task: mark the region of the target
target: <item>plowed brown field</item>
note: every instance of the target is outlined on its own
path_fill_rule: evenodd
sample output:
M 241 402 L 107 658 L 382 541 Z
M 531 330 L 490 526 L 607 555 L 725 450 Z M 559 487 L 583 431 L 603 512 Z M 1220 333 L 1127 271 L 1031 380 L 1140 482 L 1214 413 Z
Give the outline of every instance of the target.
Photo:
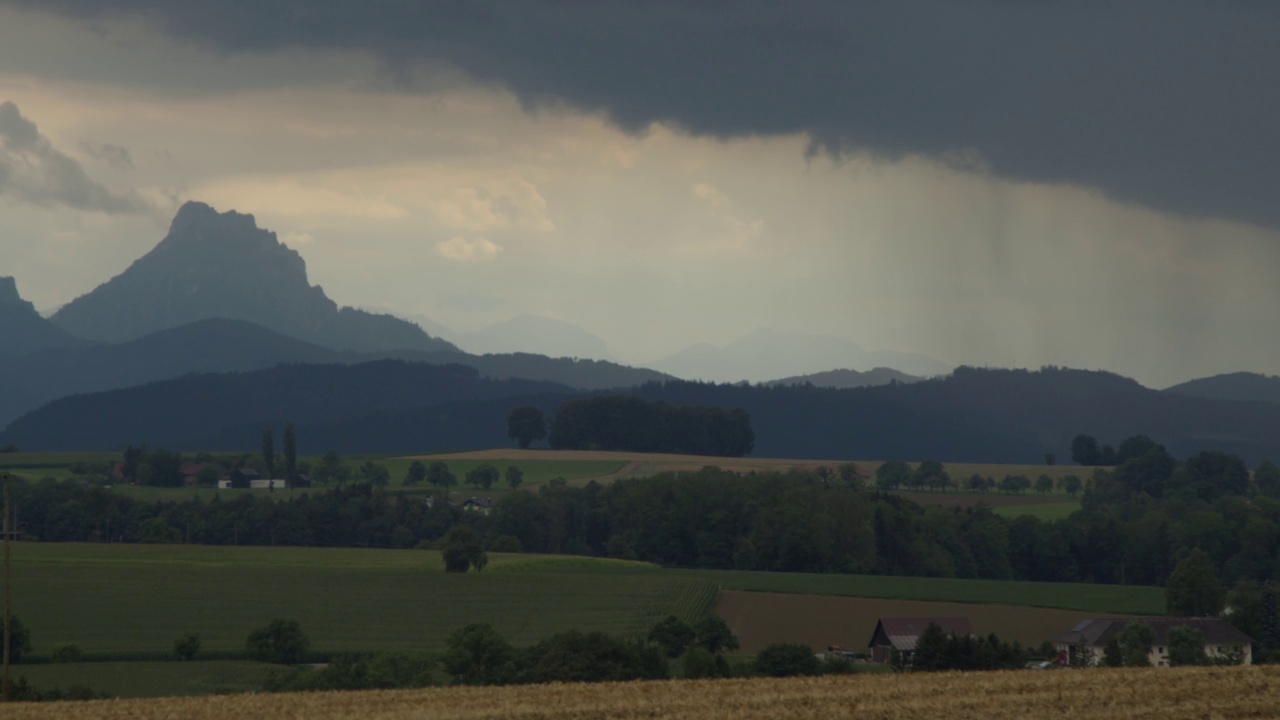
M 989 720 L 995 718 L 1063 718 L 1192 720 L 1277 717 L 1280 688 L 1280 666 L 1218 668 L 1122 669 L 832 676 L 815 678 L 579 684 L 276 695 L 251 695 L 14 705 L 3 709 L 7 720 L 48 720 L 65 717 L 143 720 L 179 718 L 235 718 L 239 720 L 276 720 L 284 718 L 380 720 L 493 719 L 591 720 L 598 719 L 745 720 L 861 718 L 884 720 Z
M 866 651 L 878 618 L 885 616 L 968 616 L 976 633 L 984 636 L 993 632 L 1003 638 L 1034 646 L 1068 629 L 1086 617 L 1117 617 L 1112 615 L 1086 613 L 1079 611 L 1025 607 L 1012 605 L 936 602 L 739 591 L 722 591 L 713 607 L 715 613 L 723 617 L 739 638 L 743 652 L 754 653 L 774 642 L 802 642 L 819 652 L 832 643 L 853 651 Z

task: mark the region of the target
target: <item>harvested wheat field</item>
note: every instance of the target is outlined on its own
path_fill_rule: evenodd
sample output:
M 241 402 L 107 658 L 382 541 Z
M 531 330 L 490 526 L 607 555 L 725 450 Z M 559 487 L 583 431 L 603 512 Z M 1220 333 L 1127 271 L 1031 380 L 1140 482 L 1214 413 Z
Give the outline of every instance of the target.
M 1152 669 L 1110 669 L 973 673 L 829 676 L 823 678 L 575 684 L 488 688 L 446 688 L 406 691 L 224 696 L 13 705 L 4 709 L 6 719 L 101 718 L 109 719 L 234 718 L 244 720 L 289 718 L 378 720 L 519 718 L 557 720 L 662 718 L 700 720 L 723 718 L 727 720 L 822 719 L 853 717 L 892 720 L 1087 717 L 1125 719 L 1273 718 L 1280 714 L 1280 666 Z

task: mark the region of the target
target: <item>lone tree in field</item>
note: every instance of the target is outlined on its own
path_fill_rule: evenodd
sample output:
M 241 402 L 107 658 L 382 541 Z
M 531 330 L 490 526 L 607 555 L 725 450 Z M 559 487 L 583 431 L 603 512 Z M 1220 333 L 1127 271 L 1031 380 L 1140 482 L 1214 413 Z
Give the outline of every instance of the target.
M 442 554 L 446 571 L 452 573 L 464 573 L 473 566 L 479 573 L 487 564 L 488 558 L 483 546 L 483 540 L 479 533 L 468 525 L 459 524 L 451 528 L 442 539 Z
M 450 487 L 457 484 L 457 479 L 450 471 L 447 465 L 441 461 L 434 461 L 429 467 L 426 472 L 426 479 L 433 487 L 441 487 L 447 492 Z
M 427 467 L 420 461 L 416 460 L 410 465 L 405 478 L 403 484 L 409 486 L 418 485 L 426 479 L 427 475 Z
M 524 475 L 522 469 L 516 466 L 507 466 L 505 473 L 505 480 L 513 491 L 523 483 Z
M 547 429 L 544 415 L 539 408 L 532 406 L 521 406 L 511 409 L 507 419 L 507 430 L 509 438 L 516 441 L 521 449 L 527 449 L 533 440 L 541 440 L 547 437 Z
M 500 474 L 496 467 L 486 463 L 478 466 L 466 474 L 466 482 L 484 490 L 489 490 L 495 482 L 499 480 Z
M 271 623 L 250 633 L 246 641 L 246 650 L 252 658 L 268 662 L 287 664 L 296 664 L 304 658 L 310 646 L 310 642 L 301 629 L 299 623 L 295 620 L 274 619 Z
M 1169 578 L 1166 588 L 1166 599 L 1167 611 L 1170 615 L 1193 616 L 1217 616 L 1222 612 L 1225 602 L 1226 590 L 1221 584 L 1214 571 L 1212 561 L 1206 553 L 1198 547 L 1176 565 Z
M 876 481 L 878 489 L 882 490 L 897 489 L 908 482 L 913 474 L 909 465 L 905 461 L 896 460 L 883 463 L 876 471 Z

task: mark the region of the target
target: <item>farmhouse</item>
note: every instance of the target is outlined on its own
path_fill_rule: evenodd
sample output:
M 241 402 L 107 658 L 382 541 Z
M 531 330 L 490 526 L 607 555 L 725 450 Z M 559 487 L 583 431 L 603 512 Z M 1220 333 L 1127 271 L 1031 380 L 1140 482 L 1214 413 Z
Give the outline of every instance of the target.
M 484 497 L 470 497 L 462 503 L 462 509 L 469 511 L 478 512 L 484 515 L 489 515 L 493 508 L 493 502 L 490 498 Z
M 1171 630 L 1183 626 L 1201 631 L 1205 641 L 1205 653 L 1211 658 L 1240 657 L 1242 664 L 1248 665 L 1252 662 L 1251 646 L 1253 639 L 1220 618 L 1186 617 L 1156 617 L 1150 618 L 1107 619 L 1086 619 L 1052 640 L 1059 652 L 1059 662 L 1066 664 L 1083 660 L 1094 666 L 1101 662 L 1106 644 L 1110 639 L 1119 635 L 1130 622 L 1142 623 L 1151 626 L 1155 633 L 1155 640 L 1147 656 L 1152 666 L 1169 667 L 1168 637 Z
M 904 662 L 909 662 L 915 651 L 919 635 L 931 624 L 936 624 L 948 635 L 974 635 L 973 629 L 969 618 L 961 616 L 921 616 L 919 617 L 883 617 L 879 619 L 869 644 L 872 662 L 889 663 L 892 650 L 896 650 Z

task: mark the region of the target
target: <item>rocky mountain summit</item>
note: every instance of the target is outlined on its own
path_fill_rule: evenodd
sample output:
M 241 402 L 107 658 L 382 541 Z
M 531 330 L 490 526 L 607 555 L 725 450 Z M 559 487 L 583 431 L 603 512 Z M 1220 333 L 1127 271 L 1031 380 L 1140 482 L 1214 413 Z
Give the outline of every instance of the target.
M 122 342 L 203 319 L 218 318 L 250 321 L 285 335 L 334 349 L 367 352 L 406 349 L 431 351 L 457 350 L 452 344 L 430 336 L 414 324 L 396 318 L 339 306 L 318 286 L 310 285 L 302 256 L 279 241 L 274 233 L 258 227 L 253 215 L 231 211 L 220 213 L 205 203 L 187 202 L 178 211 L 164 240 L 119 275 L 61 308 L 50 320 L 63 329 L 77 336 L 107 342 Z
M 73 336 L 40 316 L 33 304 L 20 297 L 14 277 L 0 277 L 0 354 L 11 355 L 21 355 L 46 349 L 77 347 L 89 344 Z

